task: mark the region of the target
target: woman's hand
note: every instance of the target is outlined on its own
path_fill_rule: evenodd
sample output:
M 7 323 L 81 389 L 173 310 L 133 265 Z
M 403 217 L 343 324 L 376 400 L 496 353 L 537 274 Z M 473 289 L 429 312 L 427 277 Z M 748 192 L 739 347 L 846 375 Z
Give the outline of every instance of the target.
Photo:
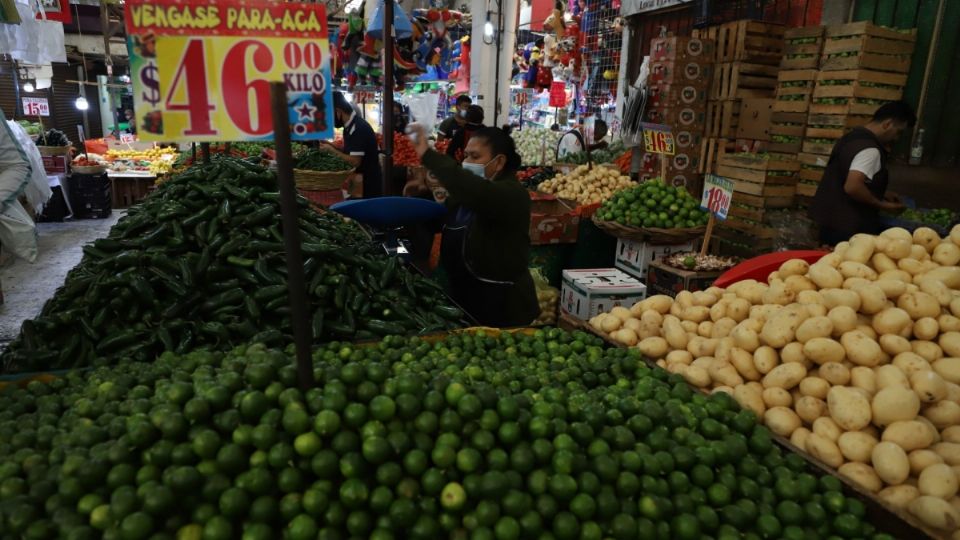
M 429 148 L 426 129 L 423 125 L 417 123 L 413 123 L 408 125 L 406 130 L 408 137 L 411 141 L 418 157 L 422 157 Z

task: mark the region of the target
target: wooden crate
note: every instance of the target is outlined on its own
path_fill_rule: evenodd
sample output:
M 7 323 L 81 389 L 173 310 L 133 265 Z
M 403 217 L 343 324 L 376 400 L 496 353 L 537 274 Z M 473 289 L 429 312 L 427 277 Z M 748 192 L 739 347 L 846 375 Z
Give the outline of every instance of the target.
M 773 239 L 777 237 L 779 231 L 766 225 L 731 214 L 722 226 L 737 230 L 747 234 L 754 238 L 761 239 Z
M 808 138 L 803 141 L 802 152 L 810 154 L 817 154 L 827 156 L 831 155 L 833 147 L 834 147 L 836 140 L 832 139 L 827 142 L 827 139 L 821 139 L 811 140 Z
M 872 116 L 880 106 L 880 104 L 859 102 L 857 98 L 822 98 L 812 97 L 809 109 L 810 114 L 868 116 Z M 842 103 L 830 103 L 818 102 L 818 100 L 846 100 Z
M 820 72 L 813 95 L 816 98 L 857 98 L 877 100 L 895 101 L 901 99 L 907 79 L 906 74 L 882 72 L 867 70 L 849 70 Z
M 704 132 L 707 137 L 721 138 L 735 138 L 739 121 L 741 103 L 737 101 L 713 101 L 707 103 L 705 122 L 705 128 Z
M 826 167 L 828 163 L 828 157 L 821 154 L 814 154 L 803 152 L 797 154 L 796 159 L 800 163 L 801 167 L 805 165 L 808 166 L 821 168 L 821 169 Z
M 726 152 L 734 150 L 734 140 L 723 138 L 704 138 L 701 145 L 701 150 L 699 164 L 698 173 L 703 174 L 715 174 L 718 161 Z
M 716 38 L 717 62 L 744 62 L 779 66 L 782 57 L 784 45 L 784 26 L 777 24 L 765 23 L 748 20 L 742 20 L 721 25 L 716 32 Z
M 772 109 L 777 112 L 786 112 L 803 113 L 808 111 L 810 100 L 814 90 L 817 74 L 816 70 L 781 70 L 778 75 L 778 82 L 776 90 L 776 100 Z
M 727 154 L 720 159 L 717 169 L 717 174 L 733 181 L 734 185 L 734 191 L 752 195 L 767 197 L 792 197 L 795 192 L 796 172 L 799 168 L 799 162 L 756 157 L 737 154 Z
M 848 130 L 842 127 L 832 126 L 808 126 L 805 130 L 805 137 L 811 139 L 829 139 L 836 140 L 843 136 Z
M 908 32 L 902 32 L 892 29 L 876 25 L 868 21 L 860 21 L 858 22 L 826 26 L 824 30 L 824 36 L 828 38 L 833 38 L 866 35 L 892 40 L 916 42 L 916 29 L 913 29 Z
M 741 192 L 735 192 L 732 199 L 732 204 L 737 204 L 750 206 L 755 208 L 766 209 L 774 209 L 789 208 L 793 203 L 793 195 L 782 197 L 766 197 L 748 194 Z
M 741 62 L 717 64 L 714 71 L 714 79 L 711 89 L 710 98 L 714 100 L 727 100 L 751 98 L 772 98 L 777 84 L 777 76 L 779 68 L 774 66 Z
M 814 197 L 819 185 L 803 182 L 797 184 L 797 195 L 805 197 Z
M 870 121 L 871 116 L 865 115 L 843 115 L 821 114 L 809 114 L 805 124 L 813 126 L 833 126 L 846 128 L 847 130 L 864 125 Z
M 785 43 L 783 53 L 783 57 L 780 64 L 781 69 L 789 70 L 802 69 L 817 69 L 819 65 L 823 44 L 824 26 L 809 26 L 805 27 L 787 29 L 784 34 Z

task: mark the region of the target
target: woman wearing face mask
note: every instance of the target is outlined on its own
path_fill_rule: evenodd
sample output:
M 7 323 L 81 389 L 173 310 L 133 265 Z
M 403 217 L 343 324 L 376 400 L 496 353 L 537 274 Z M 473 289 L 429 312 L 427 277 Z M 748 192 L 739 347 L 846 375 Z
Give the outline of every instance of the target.
M 407 131 L 424 166 L 437 178 L 449 194 L 446 204 L 448 212 L 442 235 L 441 262 L 449 278 L 449 294 L 481 324 L 496 327 L 520 326 L 529 324 L 539 315 L 535 286 L 528 269 L 530 243 L 528 235 L 531 203 L 526 189 L 518 182 L 515 173 L 520 161 L 512 139 L 507 132 L 498 128 L 484 127 L 473 133 L 465 148 L 462 166 L 453 159 L 429 149 L 423 126 L 412 124 Z

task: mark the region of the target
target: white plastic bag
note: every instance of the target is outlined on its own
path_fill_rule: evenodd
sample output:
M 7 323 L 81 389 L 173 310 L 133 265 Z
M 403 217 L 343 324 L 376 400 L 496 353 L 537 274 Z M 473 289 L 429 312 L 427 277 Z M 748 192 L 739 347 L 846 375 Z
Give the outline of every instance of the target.
M 0 52 L 10 54 L 12 58 L 21 62 L 32 64 L 44 64 L 52 62 L 67 62 L 64 41 L 63 25 L 59 22 L 46 20 L 45 13 L 37 0 L 15 0 L 17 11 L 23 21 L 18 25 L 0 24 Z M 43 18 L 38 20 L 35 15 L 39 13 Z
M 52 194 L 41 156 L 36 146 L 32 140 L 18 123 L 8 120 L 7 122 L 16 141 L 20 146 L 22 151 L 26 154 L 32 169 L 30 180 L 24 190 L 24 194 L 30 207 L 37 213 L 41 211 L 43 206 L 50 198 Z
M 431 92 L 411 95 L 404 98 L 404 102 L 409 108 L 412 121 L 424 126 L 428 134 L 433 132 L 436 123 L 439 100 L 439 95 Z
M 0 244 L 4 249 L 29 262 L 35 262 L 38 253 L 36 228 L 34 222 L 20 203 L 16 200 L 6 206 L 5 212 L 0 213 Z

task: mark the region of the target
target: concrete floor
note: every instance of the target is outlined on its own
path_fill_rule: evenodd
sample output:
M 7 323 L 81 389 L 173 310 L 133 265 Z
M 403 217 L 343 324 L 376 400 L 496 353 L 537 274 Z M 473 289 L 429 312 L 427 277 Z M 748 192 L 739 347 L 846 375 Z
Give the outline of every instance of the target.
M 67 272 L 79 263 L 82 257 L 82 246 L 95 239 L 106 236 L 109 230 L 124 213 L 115 209 L 110 217 L 104 219 L 74 220 L 61 223 L 37 223 L 38 239 L 38 256 L 34 264 L 18 259 L 6 263 L 0 270 L 0 284 L 2 288 L 4 302 L 0 309 L 0 348 L 18 335 L 23 321 L 37 316 L 43 305 L 63 283 Z

